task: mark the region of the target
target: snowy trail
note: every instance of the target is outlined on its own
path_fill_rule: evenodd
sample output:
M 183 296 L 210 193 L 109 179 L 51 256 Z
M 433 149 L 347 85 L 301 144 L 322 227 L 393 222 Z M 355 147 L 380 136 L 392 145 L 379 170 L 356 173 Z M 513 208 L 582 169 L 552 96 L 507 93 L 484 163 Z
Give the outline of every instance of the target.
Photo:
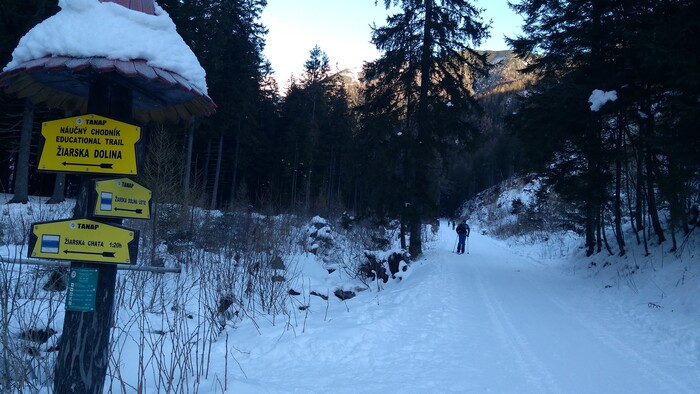
M 380 291 L 365 292 L 345 303 L 316 304 L 304 333 L 279 335 L 279 330 L 251 333 L 242 343 L 257 343 L 256 348 L 242 349 L 238 358 L 248 378 L 235 381 L 233 392 L 306 393 L 344 392 L 394 393 L 700 393 L 699 357 L 672 346 L 640 327 L 614 307 L 606 306 L 578 280 L 550 271 L 540 264 L 515 255 L 499 242 L 473 232 L 470 241 L 470 254 L 458 255 L 451 252 L 454 245 L 454 232 L 443 224 L 438 242 L 413 269 L 403 282 Z M 330 318 L 321 322 L 327 305 Z
M 697 392 L 700 382 L 690 387 L 686 384 L 689 375 L 700 378 L 692 363 L 685 360 L 675 360 L 680 366 L 668 361 L 669 354 L 660 353 L 654 338 L 645 337 L 631 322 L 621 321 L 621 317 L 613 309 L 600 306 L 598 298 L 585 296 L 585 291 L 575 279 L 549 273 L 538 264 L 510 253 L 503 245 L 476 233 L 472 234 L 470 255 L 445 258 L 444 264 L 454 277 L 462 278 L 465 282 L 452 281 L 457 286 L 466 285 L 470 300 L 461 309 L 481 317 L 481 324 L 475 327 L 468 327 L 464 334 L 466 338 L 477 337 L 492 343 L 483 349 L 491 349 L 491 355 L 470 359 L 473 364 L 492 367 L 482 375 L 490 377 L 500 376 L 502 387 L 493 386 L 495 382 L 483 382 L 485 387 L 497 392 L 568 393 L 604 392 L 665 393 Z M 478 380 L 480 376 L 472 376 L 468 381 Z M 441 238 L 447 240 L 446 233 Z

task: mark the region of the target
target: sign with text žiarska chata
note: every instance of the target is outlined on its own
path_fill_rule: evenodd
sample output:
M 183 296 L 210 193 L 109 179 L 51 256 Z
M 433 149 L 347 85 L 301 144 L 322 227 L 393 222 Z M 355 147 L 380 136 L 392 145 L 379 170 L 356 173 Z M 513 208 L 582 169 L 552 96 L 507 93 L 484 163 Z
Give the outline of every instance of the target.
M 90 199 L 91 205 L 90 213 L 94 216 L 103 217 L 142 219 L 150 219 L 151 198 L 152 194 L 150 190 L 134 181 L 127 178 L 120 178 L 118 179 L 95 180 L 93 198 Z
M 41 132 L 45 140 L 38 166 L 38 171 L 46 171 L 130 175 L 137 175 L 136 150 L 135 146 L 141 135 L 141 128 L 137 126 L 93 114 L 79 116 L 43 122 Z
M 34 258 L 122 264 L 135 264 L 138 252 L 139 235 L 138 231 L 119 226 L 104 223 L 87 219 L 71 219 L 58 221 L 33 223 L 29 241 L 28 256 Z

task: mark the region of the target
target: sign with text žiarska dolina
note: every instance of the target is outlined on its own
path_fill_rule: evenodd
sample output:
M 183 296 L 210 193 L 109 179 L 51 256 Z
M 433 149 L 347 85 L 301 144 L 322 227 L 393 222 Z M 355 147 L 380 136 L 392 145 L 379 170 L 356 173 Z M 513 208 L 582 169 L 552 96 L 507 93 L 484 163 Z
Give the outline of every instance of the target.
M 138 219 L 150 219 L 151 198 L 152 194 L 150 190 L 134 181 L 127 178 L 119 178 L 117 179 L 108 179 L 95 181 L 93 195 L 90 201 L 91 206 L 90 211 L 93 216 L 100 217 L 127 218 Z
M 63 260 L 123 264 L 135 264 L 138 252 L 139 234 L 137 230 L 86 219 L 71 219 L 58 221 L 34 223 L 30 234 L 28 253 L 28 257 Z
M 39 171 L 91 173 L 126 175 L 137 175 L 136 150 L 135 146 L 141 135 L 141 128 L 137 126 L 93 114 L 79 116 L 43 122 L 41 132 L 45 140 L 38 166 Z

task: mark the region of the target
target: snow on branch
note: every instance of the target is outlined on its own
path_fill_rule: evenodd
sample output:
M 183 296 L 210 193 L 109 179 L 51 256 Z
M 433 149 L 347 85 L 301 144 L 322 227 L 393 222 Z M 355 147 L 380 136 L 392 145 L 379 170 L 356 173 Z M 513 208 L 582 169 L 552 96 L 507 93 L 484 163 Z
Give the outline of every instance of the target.
M 609 101 L 617 101 L 617 92 L 614 90 L 608 92 L 597 89 L 595 89 L 592 93 L 588 100 L 589 103 L 591 103 L 591 111 L 596 112 L 605 104 Z

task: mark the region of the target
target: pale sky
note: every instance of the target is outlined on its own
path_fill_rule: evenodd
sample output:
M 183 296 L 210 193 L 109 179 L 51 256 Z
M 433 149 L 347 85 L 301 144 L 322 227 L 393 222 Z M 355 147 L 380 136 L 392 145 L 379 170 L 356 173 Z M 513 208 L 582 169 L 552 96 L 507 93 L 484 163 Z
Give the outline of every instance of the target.
M 265 55 L 271 62 L 280 86 L 284 90 L 292 72 L 298 79 L 312 48 L 317 45 L 328 55 L 332 67 L 360 69 L 363 62 L 376 59 L 380 54 L 370 42 L 371 36 L 370 25 L 374 22 L 378 26 L 384 26 L 387 13 L 384 9 L 382 0 L 375 6 L 375 0 L 268 0 L 268 4 L 262 14 L 262 22 L 269 30 L 266 40 Z M 482 44 L 479 49 L 501 50 L 508 48 L 503 39 L 503 35 L 514 36 L 521 30 L 522 19 L 508 8 L 506 0 L 476 0 L 474 4 L 478 7 L 487 9 L 482 16 L 485 21 L 492 20 L 491 38 Z

